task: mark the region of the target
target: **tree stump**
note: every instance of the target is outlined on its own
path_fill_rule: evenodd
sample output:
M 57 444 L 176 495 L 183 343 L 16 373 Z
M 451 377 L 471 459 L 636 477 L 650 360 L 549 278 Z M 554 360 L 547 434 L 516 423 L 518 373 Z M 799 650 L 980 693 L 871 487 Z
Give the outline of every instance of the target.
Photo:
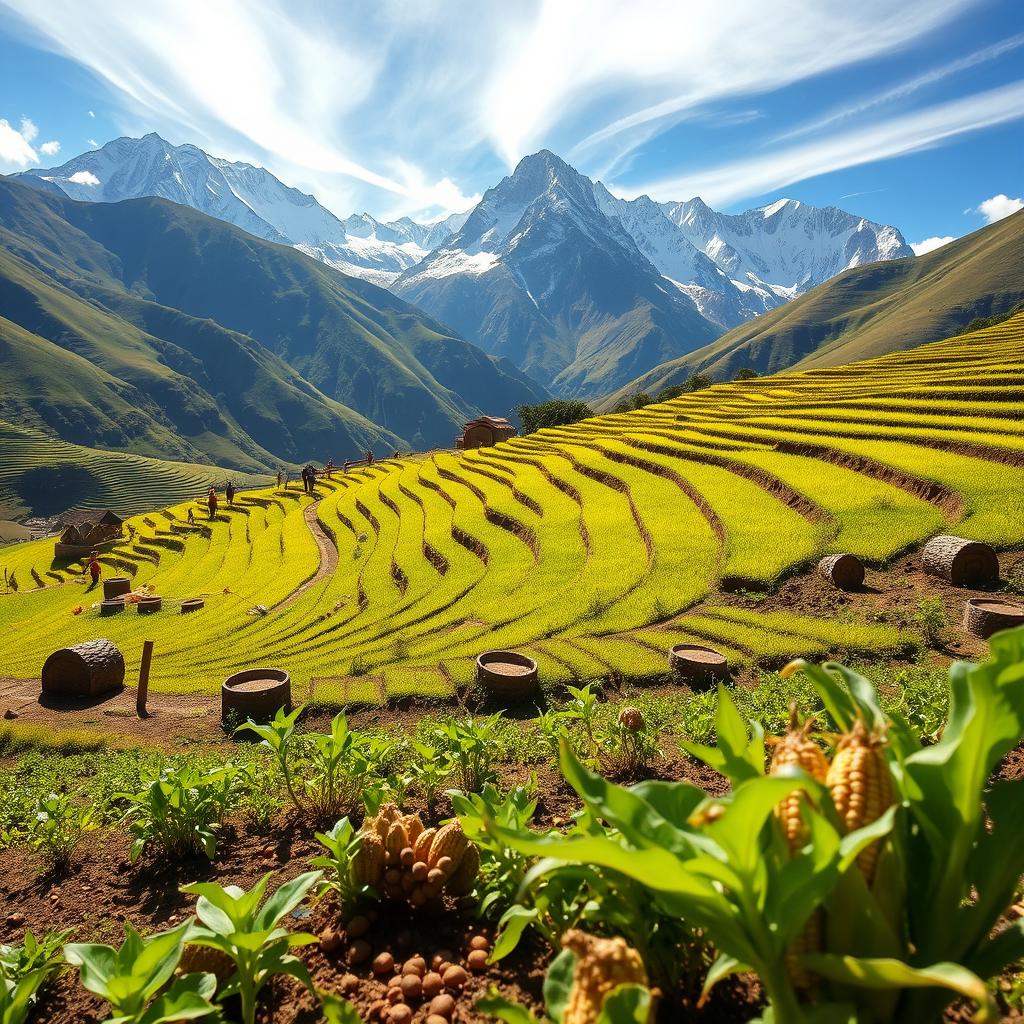
M 124 611 L 125 605 L 123 598 L 115 598 L 113 599 L 107 599 L 100 602 L 100 615 L 105 617 L 120 613 Z
M 162 597 L 155 595 L 149 595 L 140 598 L 137 604 L 137 610 L 139 614 L 150 614 L 159 611 L 162 606 Z
M 200 598 L 185 599 L 181 605 L 181 614 L 188 614 L 199 610 L 203 608 L 205 604 L 204 600 Z
M 947 535 L 940 535 L 929 541 L 922 550 L 922 565 L 927 573 L 942 578 L 956 586 L 977 586 L 996 582 L 999 577 L 999 563 L 994 549 L 988 544 Z
M 964 629 L 969 633 L 982 639 L 987 639 L 995 633 L 1018 626 L 1024 625 L 1024 605 L 998 598 L 976 598 L 965 601 Z
M 43 666 L 41 674 L 42 693 L 93 697 L 123 686 L 125 671 L 125 660 L 116 645 L 106 639 L 97 639 L 55 651 L 49 656 Z
M 818 563 L 818 572 L 839 589 L 846 591 L 856 590 L 863 584 L 865 576 L 864 566 L 860 559 L 851 554 L 844 553 L 827 556 Z

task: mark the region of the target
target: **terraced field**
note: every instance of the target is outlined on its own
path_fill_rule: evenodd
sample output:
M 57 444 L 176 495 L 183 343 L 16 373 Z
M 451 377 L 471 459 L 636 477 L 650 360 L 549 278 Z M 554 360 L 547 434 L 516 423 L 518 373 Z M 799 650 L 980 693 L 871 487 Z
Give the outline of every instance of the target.
M 722 385 L 633 413 L 600 417 L 478 451 L 383 462 L 322 483 L 315 517 L 338 547 L 337 571 L 317 576 L 321 553 L 304 517 L 310 499 L 297 492 L 254 492 L 210 522 L 188 527 L 186 503 L 131 520 L 137 535 L 104 560 L 165 596 L 165 611 L 145 619 L 130 611 L 102 621 L 68 568 L 54 565 L 44 543 L 21 545 L 3 552 L 18 593 L 0 598 L 4 672 L 27 678 L 37 676 L 45 654 L 57 646 L 96 635 L 107 635 L 126 650 L 131 678 L 144 636 L 157 640 L 152 686 L 166 690 L 211 692 L 231 670 L 264 662 L 290 669 L 299 696 L 373 701 L 410 694 L 444 696 L 472 677 L 473 657 L 483 649 L 509 645 L 535 655 L 547 684 L 621 673 L 636 678 L 664 673 L 666 649 L 676 642 L 710 642 L 738 661 L 774 661 L 839 652 L 887 653 L 908 639 L 892 627 L 742 610 L 715 601 L 719 589 L 763 588 L 828 552 L 849 551 L 877 564 L 947 529 L 1006 548 L 1024 541 L 1024 315 L 994 328 L 860 364 Z M 174 601 L 206 595 L 205 610 L 183 620 Z
M 71 508 L 110 507 L 124 516 L 200 495 L 212 485 L 222 486 L 229 476 L 239 486 L 251 486 L 266 482 L 269 477 L 228 471 L 214 466 L 166 461 L 137 455 L 104 451 L 57 440 L 35 429 L 0 420 L 0 520 L 24 516 L 30 513 L 46 516 L 59 514 Z

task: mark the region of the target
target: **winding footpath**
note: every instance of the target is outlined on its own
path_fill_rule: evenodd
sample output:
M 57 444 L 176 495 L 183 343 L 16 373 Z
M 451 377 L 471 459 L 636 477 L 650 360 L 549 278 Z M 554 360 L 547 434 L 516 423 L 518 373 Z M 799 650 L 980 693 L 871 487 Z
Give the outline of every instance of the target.
M 339 556 L 334 540 L 324 529 L 317 515 L 317 510 L 321 499 L 317 499 L 303 510 L 303 517 L 318 546 L 320 558 L 320 563 L 317 570 L 312 576 L 279 602 L 272 606 L 268 611 L 275 612 L 285 609 L 296 601 L 313 586 L 334 574 L 338 566 Z

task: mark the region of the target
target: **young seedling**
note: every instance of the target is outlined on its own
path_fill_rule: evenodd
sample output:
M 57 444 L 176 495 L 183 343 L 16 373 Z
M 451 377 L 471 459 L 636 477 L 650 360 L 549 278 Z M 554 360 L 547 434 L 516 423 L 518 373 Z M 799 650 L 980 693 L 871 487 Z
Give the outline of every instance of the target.
M 264 896 L 272 873 L 266 873 L 248 893 L 236 885 L 223 887 L 215 883 L 195 883 L 182 887 L 181 891 L 198 897 L 196 911 L 199 923 L 191 925 L 186 938 L 190 943 L 218 950 L 226 955 L 235 966 L 235 972 L 220 993 L 220 998 L 236 994 L 240 999 L 242 1024 L 254 1024 L 258 995 L 265 984 L 275 975 L 289 975 L 299 980 L 312 992 L 313 984 L 305 964 L 289 952 L 293 948 L 317 942 L 317 937 L 308 933 L 292 933 L 282 926 L 282 922 L 301 902 L 322 877 L 320 870 L 303 874 L 282 885 L 264 902 Z
M 68 963 L 79 968 L 82 986 L 110 1003 L 111 1013 L 104 1024 L 164 1024 L 201 1019 L 217 1009 L 209 1002 L 217 986 L 213 974 L 188 974 L 176 979 L 169 985 L 180 960 L 190 923 L 186 922 L 176 928 L 143 938 L 129 923 L 125 923 L 125 940 L 120 949 L 98 944 L 68 944 L 64 951 Z

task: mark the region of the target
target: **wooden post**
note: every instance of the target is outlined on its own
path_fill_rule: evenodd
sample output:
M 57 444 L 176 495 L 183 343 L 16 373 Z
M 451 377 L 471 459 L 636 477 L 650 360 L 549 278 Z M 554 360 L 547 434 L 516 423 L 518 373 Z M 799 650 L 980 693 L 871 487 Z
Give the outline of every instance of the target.
M 146 640 L 143 647 L 137 695 L 137 713 L 140 718 L 147 717 L 146 705 L 147 701 L 149 677 L 154 641 Z

